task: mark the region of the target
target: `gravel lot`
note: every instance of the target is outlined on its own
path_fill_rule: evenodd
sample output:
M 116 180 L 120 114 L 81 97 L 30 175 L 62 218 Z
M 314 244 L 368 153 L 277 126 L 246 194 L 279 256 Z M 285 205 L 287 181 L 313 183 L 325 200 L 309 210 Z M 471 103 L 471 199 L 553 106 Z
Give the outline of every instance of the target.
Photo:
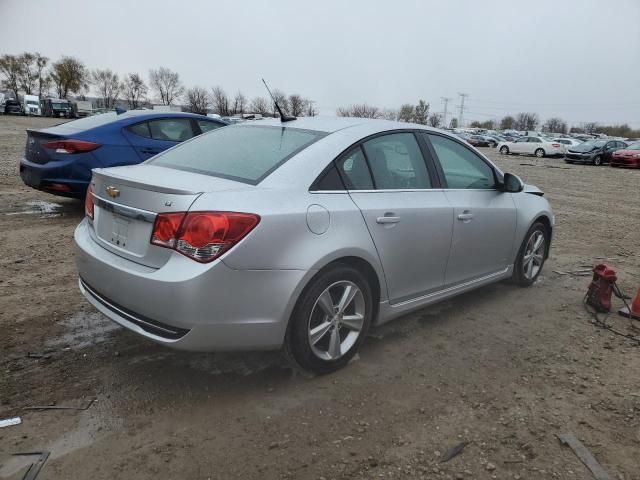
M 189 354 L 167 350 L 113 325 L 87 306 L 78 292 L 72 254 L 72 231 L 82 217 L 81 203 L 30 190 L 19 181 L 17 165 L 26 144 L 25 128 L 49 125 L 56 120 L 1 116 L 0 121 L 0 365 L 0 419 L 21 414 L 23 424 L 0 429 L 0 478 L 20 479 L 33 457 L 13 457 L 12 452 L 48 450 L 52 453 L 37 479 L 260 479 L 293 478 L 316 479 L 429 478 L 447 479 L 592 478 L 570 449 L 560 445 L 555 435 L 573 431 L 615 478 L 640 480 L 640 347 L 591 324 L 581 302 L 589 277 L 552 273 L 579 269 L 605 258 L 618 270 L 622 290 L 630 293 L 640 286 L 640 172 L 600 167 L 565 165 L 561 160 L 489 154 L 501 167 L 544 189 L 556 212 L 557 226 L 551 256 L 539 281 L 528 290 L 500 283 L 407 316 L 373 332 L 355 362 L 336 374 L 313 378 L 291 371 L 278 353 Z M 24 406 L 53 404 L 81 406 L 96 398 L 87 410 L 25 411 Z M 440 459 L 448 449 L 462 442 L 470 442 L 458 456 L 443 464 Z M 620 330 L 633 332 L 626 321 L 613 314 L 609 320 Z

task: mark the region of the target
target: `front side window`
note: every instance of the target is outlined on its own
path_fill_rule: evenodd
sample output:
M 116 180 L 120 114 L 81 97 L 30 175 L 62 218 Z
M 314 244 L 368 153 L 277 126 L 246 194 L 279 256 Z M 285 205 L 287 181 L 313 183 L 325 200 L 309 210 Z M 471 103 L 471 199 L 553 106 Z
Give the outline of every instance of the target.
M 442 136 L 431 134 L 427 134 L 436 153 L 444 174 L 449 189 L 494 189 L 496 183 L 493 169 L 480 157 L 475 153 L 457 142 Z
M 347 189 L 352 190 L 370 190 L 374 188 L 370 172 L 364 155 L 360 146 L 356 146 L 337 162 L 337 166 L 342 179 Z
M 237 125 L 217 129 L 206 135 L 199 136 L 175 149 L 171 149 L 153 158 L 150 162 L 155 165 L 162 166 L 235 180 L 255 185 L 291 157 L 324 136 L 323 132 L 283 127 Z
M 423 157 L 416 139 L 413 133 L 395 133 L 377 137 L 364 143 L 363 147 L 372 173 L 376 189 L 422 189 L 431 188 L 431 183 Z
M 192 138 L 194 134 L 190 120 L 185 118 L 174 118 L 170 119 L 166 119 L 154 120 L 149 122 L 149 128 L 151 133 L 151 137 L 156 140 L 177 142 L 181 142 Z

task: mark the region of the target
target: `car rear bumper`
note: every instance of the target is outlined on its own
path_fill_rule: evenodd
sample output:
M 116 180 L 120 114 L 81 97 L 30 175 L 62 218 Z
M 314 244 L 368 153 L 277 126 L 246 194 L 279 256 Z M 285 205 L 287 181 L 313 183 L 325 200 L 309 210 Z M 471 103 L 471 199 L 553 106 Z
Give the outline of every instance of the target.
M 636 159 L 622 158 L 618 159 L 613 157 L 610 163 L 611 167 L 628 168 L 640 168 L 640 159 Z
M 199 264 L 175 252 L 163 267 L 156 269 L 143 266 L 120 257 L 105 249 L 95 242 L 90 233 L 91 227 L 85 218 L 74 233 L 76 261 L 80 277 L 80 289 L 88 301 L 110 319 L 129 329 L 158 343 L 184 350 L 203 351 L 277 349 L 282 345 L 290 315 L 308 272 L 300 270 L 233 270 L 220 260 L 207 264 Z
M 76 198 L 81 198 L 85 195 L 91 176 L 91 169 L 95 165 L 89 165 L 77 156 L 75 156 L 67 160 L 51 161 L 41 164 L 29 161 L 23 158 L 20 163 L 19 168 L 21 178 L 26 185 L 39 190 L 58 195 Z

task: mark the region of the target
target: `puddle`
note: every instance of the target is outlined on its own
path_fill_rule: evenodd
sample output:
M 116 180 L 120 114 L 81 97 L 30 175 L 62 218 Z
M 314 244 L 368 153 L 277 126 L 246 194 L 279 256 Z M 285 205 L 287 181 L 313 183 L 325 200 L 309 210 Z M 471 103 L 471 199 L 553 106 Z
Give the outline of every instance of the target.
M 6 215 L 40 215 L 41 218 L 47 218 L 58 217 L 62 215 L 59 211 L 62 207 L 62 205 L 55 203 L 38 200 L 36 201 L 30 201 L 26 203 L 26 207 L 23 211 L 6 213 Z
M 70 347 L 75 349 L 84 348 L 102 343 L 106 341 L 110 338 L 111 333 L 122 328 L 98 312 L 78 312 L 62 322 L 66 329 L 64 333 L 56 337 L 46 340 L 45 346 L 51 348 Z
M 109 410 L 108 402 L 103 404 L 104 399 L 100 399 L 90 407 L 90 411 L 79 413 L 77 427 L 72 430 L 66 431 L 59 437 L 47 443 L 44 449 L 51 453 L 48 461 L 63 456 L 90 445 L 97 441 L 99 436 L 122 427 L 123 421 L 105 416 L 104 412 Z M 6 478 L 11 477 L 37 460 L 38 455 L 31 456 L 8 456 L 4 462 L 0 463 L 0 478 Z M 47 469 L 46 463 L 42 471 Z M 31 451 L 36 449 L 25 449 Z

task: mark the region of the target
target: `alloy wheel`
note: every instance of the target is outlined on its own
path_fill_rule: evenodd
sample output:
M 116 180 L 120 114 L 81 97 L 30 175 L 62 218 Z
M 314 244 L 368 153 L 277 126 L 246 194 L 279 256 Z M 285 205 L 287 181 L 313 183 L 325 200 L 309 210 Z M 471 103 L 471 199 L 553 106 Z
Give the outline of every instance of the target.
M 534 279 L 542 267 L 544 261 L 545 247 L 545 237 L 543 232 L 539 230 L 535 230 L 528 239 L 525 249 L 525 253 L 523 257 L 523 275 L 529 280 Z
M 320 295 L 313 306 L 309 319 L 308 328 L 308 334 L 309 344 L 313 353 L 319 358 L 325 360 L 336 360 L 348 352 L 358 339 L 362 331 L 366 313 L 366 305 L 363 293 L 357 285 L 351 281 L 344 280 L 335 283 L 326 288 Z
M 535 151 L 535 153 L 536 157 L 540 158 L 544 157 L 544 150 L 540 149 L 539 149 Z

